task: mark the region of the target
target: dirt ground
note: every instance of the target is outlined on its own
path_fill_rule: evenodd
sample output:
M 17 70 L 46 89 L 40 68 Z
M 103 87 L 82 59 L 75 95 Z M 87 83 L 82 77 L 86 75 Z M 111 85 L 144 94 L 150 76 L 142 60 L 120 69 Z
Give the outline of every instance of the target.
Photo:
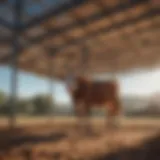
M 76 119 L 72 118 L 68 118 L 29 118 L 18 118 L 16 128 L 11 131 L 6 127 L 7 123 L 4 119 L 0 119 L 0 160 L 107 160 L 112 160 L 116 159 L 123 160 L 130 160 L 134 159 L 139 160 L 149 160 L 151 159 L 156 160 L 160 160 L 160 119 L 148 119 L 144 118 L 138 119 L 121 119 L 121 128 L 111 131 L 105 126 L 105 122 L 103 118 L 95 118 L 91 120 L 92 127 L 92 131 L 85 132 L 79 128 L 75 128 Z

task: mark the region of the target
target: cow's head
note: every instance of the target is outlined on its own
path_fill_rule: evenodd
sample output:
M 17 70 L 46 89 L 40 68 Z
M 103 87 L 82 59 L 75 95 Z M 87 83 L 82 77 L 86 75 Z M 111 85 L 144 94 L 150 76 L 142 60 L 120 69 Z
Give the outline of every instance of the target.
M 83 76 L 72 74 L 70 75 L 68 75 L 65 80 L 67 88 L 70 93 L 72 93 L 76 90 L 78 89 L 82 89 L 88 86 L 88 83 L 89 81 L 87 77 L 82 75 Z
M 70 74 L 66 76 L 65 81 L 67 89 L 70 93 L 72 93 L 76 90 L 78 85 L 77 82 L 77 76 L 74 74 Z

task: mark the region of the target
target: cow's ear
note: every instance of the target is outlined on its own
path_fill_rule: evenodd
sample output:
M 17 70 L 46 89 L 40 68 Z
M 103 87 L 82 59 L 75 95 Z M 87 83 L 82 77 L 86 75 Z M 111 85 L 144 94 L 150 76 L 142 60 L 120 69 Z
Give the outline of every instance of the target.
M 72 88 L 74 92 L 77 88 L 78 86 L 78 84 L 76 80 L 75 79 L 72 84 Z
M 67 82 L 66 86 L 69 92 L 71 92 L 71 93 L 75 91 L 78 87 L 77 83 L 75 82 L 77 81 L 73 81 L 68 83 Z
M 66 83 L 69 88 L 73 88 L 75 84 L 74 84 L 76 80 L 75 79 L 73 75 L 68 75 L 65 80 Z

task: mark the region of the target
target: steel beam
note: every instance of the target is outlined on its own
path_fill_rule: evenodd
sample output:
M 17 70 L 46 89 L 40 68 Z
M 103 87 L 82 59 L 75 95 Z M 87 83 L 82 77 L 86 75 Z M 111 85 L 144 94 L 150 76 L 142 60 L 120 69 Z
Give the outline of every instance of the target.
M 37 17 L 31 20 L 25 24 L 24 25 L 24 29 L 27 29 L 35 26 L 41 24 L 39 23 L 43 23 L 45 21 L 58 15 L 64 13 L 73 8 L 83 4 L 87 2 L 89 0 L 70 0 L 69 2 L 65 3 L 62 5 L 59 6 L 61 7 L 57 7 L 57 8 L 46 13 L 42 16 Z
M 49 58 L 48 61 L 48 74 L 49 82 L 48 80 L 49 84 L 48 86 L 49 86 L 48 90 L 49 88 L 49 96 L 52 100 L 53 98 L 53 65 L 52 61 L 53 63 L 52 58 Z M 52 117 L 53 113 L 52 111 L 54 110 L 53 108 L 50 112 L 50 116 Z
M 0 26 L 4 26 L 2 27 L 7 28 L 10 30 L 14 30 L 12 29 L 14 28 L 12 24 L 1 18 L 0 19 Z
M 17 92 L 18 88 L 17 84 L 18 76 L 18 54 L 20 46 L 19 39 L 20 34 L 19 29 L 21 22 L 22 9 L 23 1 L 21 0 L 15 0 L 14 17 L 14 22 L 16 27 L 13 32 L 13 54 L 12 59 L 10 64 L 11 68 L 11 88 L 10 103 L 10 107 L 9 124 L 11 129 L 13 129 L 15 127 L 16 121 L 16 112 L 17 106 L 16 108 L 17 98 Z
M 48 60 L 48 70 L 49 84 L 49 92 L 52 97 L 53 91 L 53 63 L 52 58 L 51 56 Z
M 101 29 L 91 33 L 89 33 L 84 37 L 78 38 L 75 40 L 71 40 L 66 43 L 67 44 L 57 46 L 53 46 L 56 51 L 56 53 L 60 53 L 58 52 L 65 50 L 69 47 L 73 45 L 77 45 L 82 43 L 82 45 L 84 41 L 92 39 L 96 37 L 97 36 L 111 32 L 113 32 L 119 29 L 121 29 L 126 26 L 134 25 L 136 23 L 140 22 L 145 19 L 151 18 L 159 14 L 160 12 L 158 9 L 153 9 L 155 10 L 151 10 L 138 17 L 129 19 L 130 20 L 120 22 Z M 12 57 L 7 55 L 2 58 L 1 57 L 1 62 L 6 61 L 7 61 Z M 26 47 L 22 47 L 20 55 L 21 54 L 22 54 L 23 49 L 27 48 Z
M 29 44 L 29 46 L 27 46 L 28 48 L 31 44 L 32 45 L 39 43 L 45 39 L 51 37 L 51 36 L 55 36 L 59 34 L 62 34 L 68 31 L 68 30 L 72 30 L 74 28 L 78 27 L 82 27 L 86 25 L 87 24 L 93 23 L 97 21 L 102 18 L 105 18 L 107 16 L 114 15 L 112 14 L 119 13 L 126 10 L 137 6 L 138 5 L 144 4 L 148 1 L 146 0 L 142 0 L 144 1 L 139 1 L 131 2 L 127 4 L 128 3 L 121 4 L 113 8 L 106 9 L 102 12 L 97 13 L 92 15 L 86 19 L 79 20 L 75 22 L 61 28 L 52 29 L 48 31 L 48 32 L 41 35 L 35 38 L 30 39 L 28 40 Z M 23 25 L 23 27 L 25 26 L 26 28 L 26 30 L 29 26 L 27 28 L 27 24 L 25 25 Z M 61 13 L 61 9 L 60 11 L 56 13 L 58 14 Z M 33 23 L 36 23 L 36 21 L 33 21 Z M 10 39 L 8 39 L 8 42 L 10 42 Z
M 132 25 L 144 19 L 151 18 L 160 13 L 160 11 L 158 10 L 152 10 L 138 17 L 129 19 L 128 21 L 124 21 L 116 24 L 114 24 L 108 27 L 103 28 L 97 31 L 87 34 L 85 37 L 79 38 L 75 40 L 68 41 L 65 45 L 61 46 L 61 45 L 56 48 L 57 52 L 57 53 L 63 50 L 65 50 L 72 45 L 77 45 L 82 43 L 82 45 L 84 41 L 89 40 L 93 38 L 102 34 L 112 32 L 110 31 L 115 31 L 129 25 Z
M 82 51 L 81 49 L 82 52 L 81 57 L 82 55 L 81 60 L 81 64 L 80 68 L 82 68 L 82 74 L 85 74 L 86 70 L 88 70 L 87 66 L 88 68 L 89 54 L 89 49 L 87 45 L 87 41 L 85 42 L 84 42 L 82 46 Z
M 137 6 L 137 5 L 144 4 L 142 3 L 147 2 L 147 0 L 143 1 L 139 1 L 132 3 L 134 2 L 127 4 L 121 4 L 116 7 L 110 9 L 106 9 L 106 10 L 97 14 L 97 13 L 93 15 L 92 15 L 88 18 L 87 19 L 79 20 L 75 22 L 61 28 L 55 28 L 48 31 L 50 32 L 44 33 L 45 34 L 39 36 L 35 38 L 33 38 L 29 40 L 32 45 L 35 44 L 36 44 L 44 40 L 45 38 L 58 35 L 58 34 L 62 34 L 69 30 L 73 30 L 71 29 L 78 27 L 82 27 L 86 25 L 87 24 L 89 24 L 97 21 L 102 18 L 106 18 L 104 17 L 109 16 L 116 13 L 119 13 L 126 10 Z
M 66 48 L 71 45 L 78 44 L 85 40 L 86 39 L 94 38 L 96 36 L 100 34 L 101 34 L 112 31 L 113 30 L 124 27 L 126 25 L 128 25 L 133 24 L 146 18 L 150 18 L 157 14 L 159 14 L 159 11 L 155 9 L 156 10 L 152 10 L 144 14 L 137 18 L 126 20 L 128 21 L 123 21 L 119 23 L 115 24 L 112 25 L 101 29 L 95 32 L 87 34 L 85 37 L 79 38 L 75 40 L 71 40 L 67 42 L 67 43 L 62 46 L 59 46 L 54 49 L 57 49 L 57 52 L 62 49 L 65 48 Z M 29 46 L 39 42 L 46 37 L 48 37 L 54 35 L 60 34 L 62 32 L 62 28 L 59 30 L 55 29 L 57 30 L 49 31 L 46 35 L 46 36 L 43 35 L 39 37 L 38 35 L 38 37 L 31 40 L 28 45 L 23 48 L 29 47 Z M 5 57 L 4 58 L 5 60 L 9 59 L 9 57 L 7 56 Z M 68 28 L 67 26 L 66 30 L 67 30 L 71 27 Z M 79 22 L 77 22 L 78 24 L 76 25 L 79 25 Z M 64 27 L 63 30 L 65 30 Z M 123 8 L 122 6 L 121 9 Z M 85 21 L 86 23 L 86 20 Z

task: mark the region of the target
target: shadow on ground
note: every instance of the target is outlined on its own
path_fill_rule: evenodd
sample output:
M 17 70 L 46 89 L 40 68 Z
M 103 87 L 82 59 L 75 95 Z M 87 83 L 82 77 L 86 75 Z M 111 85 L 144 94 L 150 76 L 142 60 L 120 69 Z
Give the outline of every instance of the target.
M 55 142 L 62 140 L 62 139 L 67 137 L 67 134 L 65 133 L 60 132 L 46 133 L 30 134 L 26 134 L 24 129 L 22 128 L 17 128 L 11 131 L 9 130 L 1 130 L 0 133 L 0 152 L 6 151 L 16 148 L 14 147 L 19 147 L 25 144 L 25 145 L 29 144 L 30 145 L 39 143 L 50 142 L 52 143 Z
M 123 149 L 122 149 L 117 152 L 104 155 L 100 157 L 97 157 L 91 160 L 122 160 L 152 160 L 160 160 L 160 135 L 157 135 L 157 136 L 147 140 L 145 143 L 139 146 L 131 148 Z
M 34 135 L 30 133 L 26 133 L 26 130 L 22 128 L 18 128 L 16 129 L 11 131 L 7 130 L 0 130 L 0 151 L 3 155 L 4 152 L 4 156 L 8 154 L 7 152 L 15 148 L 16 147 L 18 147 L 29 144 L 35 144 L 39 143 L 43 145 L 46 142 L 50 142 L 52 143 L 57 142 L 64 139 L 69 135 L 63 131 L 59 132 L 41 133 L 34 134 Z M 151 138 L 147 140 L 142 144 L 138 146 L 130 148 L 126 148 L 116 151 L 118 152 L 107 153 L 107 149 L 105 154 L 98 157 L 96 157 L 92 159 L 88 159 L 88 158 L 82 160 L 152 160 L 150 159 L 156 160 L 160 160 L 160 135 L 156 135 L 156 136 Z M 60 152 L 56 153 L 52 152 L 48 153 L 43 152 L 45 153 L 39 153 L 39 157 L 43 157 L 48 160 L 55 160 L 53 159 L 61 160 L 62 155 Z M 16 154 L 21 154 L 24 159 L 29 160 L 34 160 L 38 158 L 33 157 L 34 154 L 31 147 L 29 150 L 24 150 Z M 65 157 L 66 160 L 73 160 L 71 158 Z M 75 160 L 81 160 L 77 158 L 76 158 Z M 3 159 L 8 160 L 6 157 Z

